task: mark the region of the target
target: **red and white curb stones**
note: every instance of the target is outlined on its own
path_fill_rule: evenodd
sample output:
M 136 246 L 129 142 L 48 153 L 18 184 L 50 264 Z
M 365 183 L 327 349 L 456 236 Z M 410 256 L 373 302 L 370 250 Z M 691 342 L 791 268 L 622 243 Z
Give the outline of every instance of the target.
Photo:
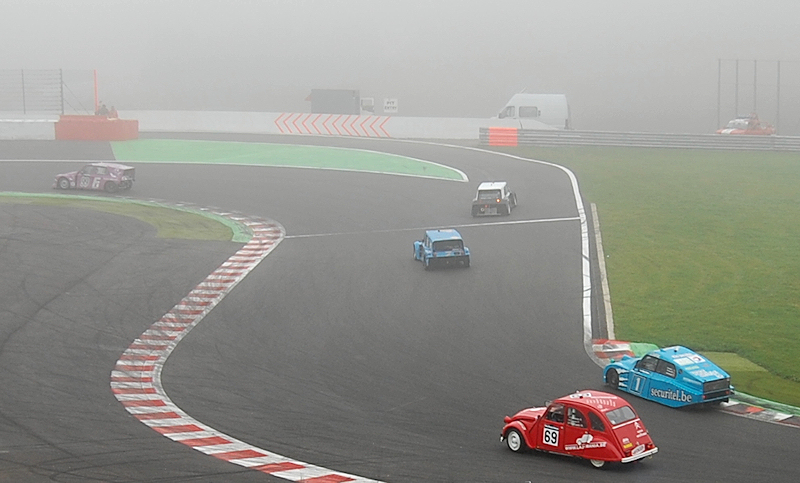
M 721 409 L 726 412 L 752 419 L 800 428 L 800 416 L 782 412 L 774 409 L 765 408 L 737 400 L 732 400 L 726 403 L 721 403 Z
M 630 343 L 625 341 L 602 339 L 596 339 L 592 341 L 592 351 L 603 363 L 603 365 L 607 365 L 610 360 L 616 358 L 621 358 L 624 354 L 634 358 L 634 354 L 631 349 Z
M 228 213 L 212 212 L 246 226 L 254 234 L 249 242 L 207 277 L 176 305 L 131 343 L 116 363 L 111 375 L 111 389 L 117 399 L 131 415 L 160 434 L 203 453 L 231 463 L 292 481 L 308 483 L 380 482 L 374 480 L 335 471 L 292 459 L 254 446 L 226 435 L 192 418 L 170 400 L 161 383 L 161 373 L 165 362 L 180 341 L 251 271 L 285 238 L 285 230 L 277 223 Z

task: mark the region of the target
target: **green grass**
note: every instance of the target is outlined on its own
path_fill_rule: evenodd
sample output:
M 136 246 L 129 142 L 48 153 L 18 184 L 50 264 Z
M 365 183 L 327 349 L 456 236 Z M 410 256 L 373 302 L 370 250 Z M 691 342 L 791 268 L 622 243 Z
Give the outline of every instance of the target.
M 198 163 L 207 163 L 242 165 L 296 167 L 374 172 L 403 175 L 440 178 L 460 181 L 465 178 L 461 172 L 449 167 L 431 162 L 398 155 L 362 150 L 316 146 L 307 146 L 261 143 L 244 143 L 220 141 L 199 141 L 160 139 L 142 139 L 112 143 L 114 154 L 119 162 Z
M 551 148 L 519 147 L 502 151 L 530 158 L 550 161 L 570 168 L 578 178 L 585 201 L 597 204 L 604 244 L 617 339 L 656 343 L 660 346 L 681 344 L 699 351 L 733 352 L 767 370 L 768 374 L 732 369 L 733 384 L 746 393 L 800 407 L 800 156 L 796 153 L 750 152 L 595 147 Z
M 0 198 L 0 203 L 33 204 L 84 209 L 90 209 L 125 216 L 129 216 L 152 225 L 157 229 L 157 237 L 177 239 L 231 241 L 234 234 L 230 227 L 210 217 L 184 210 L 150 204 L 131 202 L 116 202 L 79 196 L 73 197 L 63 195 L 59 196 L 40 196 L 4 193 Z

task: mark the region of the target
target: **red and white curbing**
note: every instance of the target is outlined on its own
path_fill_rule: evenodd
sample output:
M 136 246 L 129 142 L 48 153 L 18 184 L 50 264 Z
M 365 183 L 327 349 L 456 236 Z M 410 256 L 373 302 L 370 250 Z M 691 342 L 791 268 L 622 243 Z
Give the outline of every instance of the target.
M 594 339 L 592 342 L 592 351 L 603 364 L 605 366 L 613 359 L 627 355 L 631 357 L 635 357 L 629 342 L 623 341 L 604 339 Z
M 161 383 L 161 373 L 165 362 L 179 342 L 251 271 L 285 238 L 285 229 L 275 222 L 254 219 L 244 216 L 218 212 L 214 214 L 228 218 L 247 227 L 253 234 L 251 240 L 199 284 L 182 300 L 131 343 L 116 363 L 111 375 L 111 389 L 117 399 L 131 415 L 160 434 L 206 454 L 231 463 L 295 482 L 314 483 L 381 483 L 374 480 L 335 471 L 292 459 L 254 446 L 226 435 L 192 418 L 170 400 Z

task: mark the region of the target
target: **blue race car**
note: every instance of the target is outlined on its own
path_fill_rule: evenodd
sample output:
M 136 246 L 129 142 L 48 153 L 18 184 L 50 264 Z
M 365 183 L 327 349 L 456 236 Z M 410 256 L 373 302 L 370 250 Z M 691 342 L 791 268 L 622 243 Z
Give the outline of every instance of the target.
M 422 240 L 418 240 L 414 242 L 414 258 L 423 262 L 424 268 L 427 270 L 435 266 L 458 266 L 469 267 L 470 263 L 470 253 L 468 248 L 464 246 L 463 239 L 457 230 L 453 229 L 439 229 L 437 230 L 427 230 Z
M 609 363 L 604 370 L 604 382 L 608 385 L 641 397 L 672 407 L 680 407 L 699 404 L 725 402 L 734 394 L 734 388 L 730 384 L 730 375 L 704 357 L 683 346 L 673 346 L 652 351 L 640 358 L 624 355 L 620 360 Z

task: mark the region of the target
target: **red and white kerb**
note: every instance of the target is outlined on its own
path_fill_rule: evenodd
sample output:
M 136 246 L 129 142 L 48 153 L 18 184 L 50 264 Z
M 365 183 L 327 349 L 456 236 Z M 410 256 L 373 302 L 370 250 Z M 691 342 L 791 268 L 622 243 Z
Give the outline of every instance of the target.
M 226 435 L 192 418 L 173 403 L 167 395 L 161 383 L 161 373 L 165 362 L 178 343 L 195 326 L 252 270 L 285 238 L 285 230 L 278 223 L 227 213 L 214 213 L 246 226 L 254 234 L 249 242 L 207 277 L 176 305 L 131 343 L 116 363 L 111 375 L 111 388 L 115 396 L 131 415 L 160 434 L 175 441 L 222 460 L 291 481 L 309 483 L 342 483 L 346 482 L 379 483 L 374 480 L 335 471 L 292 459 L 254 446 Z

